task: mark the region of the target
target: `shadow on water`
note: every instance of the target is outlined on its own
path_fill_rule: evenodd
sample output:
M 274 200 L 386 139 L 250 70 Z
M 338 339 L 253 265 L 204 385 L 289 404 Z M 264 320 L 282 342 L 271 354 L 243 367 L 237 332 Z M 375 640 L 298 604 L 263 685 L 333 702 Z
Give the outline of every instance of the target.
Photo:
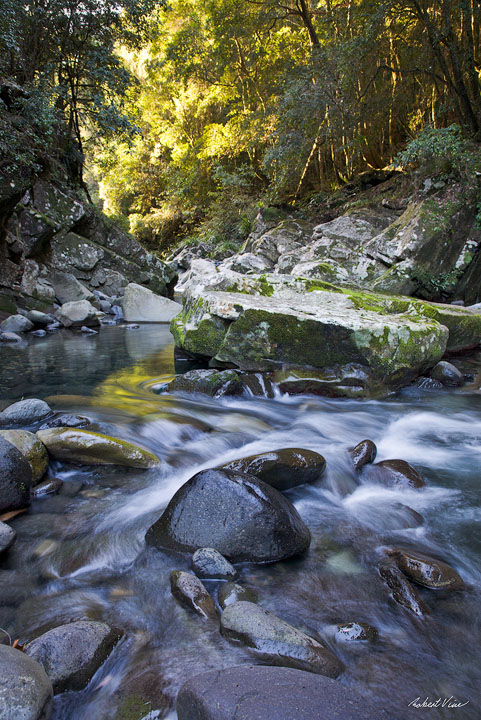
M 12 521 L 19 539 L 0 566 L 0 625 L 23 641 L 61 623 L 82 618 L 101 619 L 124 630 L 126 635 L 84 691 L 56 696 L 54 720 L 105 720 L 112 718 L 175 717 L 172 708 L 180 684 L 197 672 L 253 661 L 246 651 L 224 642 L 216 627 L 204 623 L 177 604 L 170 595 L 169 574 L 172 569 L 188 569 L 190 558 L 146 548 L 143 535 L 176 491 L 194 472 L 246 455 L 275 448 L 300 446 L 318 451 L 326 457 L 328 470 L 321 483 L 294 489 L 289 494 L 312 533 L 312 546 L 304 557 L 268 566 L 242 565 L 239 582 L 256 587 L 261 605 L 329 645 L 347 666 L 339 681 L 370 697 L 394 718 L 417 718 L 423 711 L 409 706 L 414 698 L 455 698 L 469 704 L 457 709 L 439 707 L 424 711 L 434 719 L 479 719 L 481 542 L 480 533 L 479 465 L 481 450 L 481 413 L 479 383 L 460 391 L 427 391 L 411 388 L 384 401 L 353 401 L 303 397 L 209 399 L 201 396 L 156 394 L 152 389 L 174 373 L 172 340 L 165 326 L 145 326 L 137 330 L 106 328 L 92 338 L 66 333 L 30 342 L 24 348 L 0 348 L 0 386 L 4 402 L 18 399 L 23 395 L 45 397 L 57 408 L 86 414 L 107 432 L 136 442 L 154 451 L 163 460 L 159 469 L 147 471 L 53 465 L 54 472 L 65 481 L 59 494 L 34 501 L 29 512 Z M 428 619 L 420 621 L 392 601 L 376 569 L 382 549 L 396 545 L 416 547 L 449 561 L 465 579 L 468 590 L 449 594 L 420 590 L 432 613 Z M 378 445 L 378 459 L 400 457 L 416 465 L 428 482 L 423 490 L 390 489 L 356 480 L 347 458 L 346 449 L 367 436 Z M 375 644 L 336 644 L 333 629 L 337 622 L 364 621 L 378 628 L 379 638 Z M 413 523 L 410 508 L 424 516 L 424 525 Z M 480 357 L 472 356 L 476 373 L 481 367 Z

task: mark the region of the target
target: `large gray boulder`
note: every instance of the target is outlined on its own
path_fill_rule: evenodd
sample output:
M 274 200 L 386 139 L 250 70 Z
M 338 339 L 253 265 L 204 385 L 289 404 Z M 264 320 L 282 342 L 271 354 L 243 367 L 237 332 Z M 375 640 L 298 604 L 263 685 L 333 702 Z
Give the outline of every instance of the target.
M 386 720 L 394 717 L 389 710 L 389 715 L 353 690 L 329 678 L 290 668 L 253 665 L 244 665 L 220 670 L 209 671 L 190 678 L 181 688 L 178 694 L 176 707 L 178 720 Z
M 53 696 L 52 685 L 43 668 L 38 662 L 16 649 L 0 644 L 0 720 L 49 720 L 51 713 Z
M 11 547 L 15 541 L 16 537 L 16 533 L 14 529 L 5 523 L 0 521 L 0 555 Z
M 226 470 L 205 470 L 196 474 L 176 492 L 162 515 L 146 533 L 146 542 L 159 548 L 168 548 L 183 552 L 191 552 L 203 547 L 213 548 L 232 561 L 271 562 L 281 560 L 304 552 L 310 544 L 310 534 L 293 505 L 278 491 L 254 477 Z
M 316 482 L 321 478 L 325 470 L 326 462 L 323 456 L 311 450 L 295 448 L 283 448 L 237 459 L 226 463 L 223 468 L 253 475 L 278 490 L 286 490 L 303 484 Z
M 185 286 L 183 311 L 171 322 L 171 330 L 178 346 L 191 353 L 209 357 L 212 365 L 228 363 L 246 370 L 262 371 L 275 369 L 284 364 L 322 369 L 353 364 L 366 368 L 377 383 L 393 387 L 404 384 L 436 364 L 447 350 L 455 352 L 475 346 L 481 341 L 481 316 L 461 307 L 429 303 L 411 298 L 351 290 L 312 280 L 283 275 L 248 276 L 228 271 L 213 273 L 209 269 L 200 273 L 191 271 Z
M 24 651 L 26 655 L 35 660 L 43 666 L 53 686 L 55 694 L 67 690 L 79 690 L 86 686 L 95 672 L 106 659 L 119 638 L 119 633 L 104 623 L 95 621 L 76 621 L 50 630 L 26 645 Z
M 124 317 L 127 322 L 169 322 L 182 310 L 181 305 L 165 297 L 156 294 L 149 289 L 135 283 L 131 283 L 125 288 L 125 292 L 121 302 Z
M 227 638 L 235 643 L 240 643 L 254 650 L 256 655 L 269 664 L 292 667 L 334 678 L 344 671 L 344 665 L 332 652 L 316 640 L 254 603 L 243 601 L 239 601 L 226 607 L 221 617 L 221 633 Z
M 90 327 L 95 327 L 100 325 L 100 321 L 95 307 L 87 300 L 80 300 L 78 301 L 68 302 L 62 305 L 56 312 L 56 317 L 63 326 L 67 328 L 74 327 L 80 327 L 84 325 Z
M 6 440 L 0 436 L 0 511 L 6 511 L 18 509 L 29 506 L 30 500 L 30 491 L 32 483 L 32 472 L 29 463 L 19 450 Z

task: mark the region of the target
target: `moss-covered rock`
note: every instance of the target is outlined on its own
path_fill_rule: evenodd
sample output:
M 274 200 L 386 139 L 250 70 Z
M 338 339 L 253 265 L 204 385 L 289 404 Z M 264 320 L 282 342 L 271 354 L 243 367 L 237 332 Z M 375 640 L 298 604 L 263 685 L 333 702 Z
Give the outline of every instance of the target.
M 48 454 L 45 446 L 35 434 L 24 430 L 19 430 L 13 429 L 0 431 L 0 435 L 17 448 L 24 456 L 29 463 L 32 471 L 32 483 L 37 484 L 46 472 L 48 464 Z
M 108 464 L 147 469 L 160 463 L 159 459 L 153 454 L 145 449 L 124 440 L 97 433 L 79 429 L 63 428 L 57 428 L 38 431 L 37 435 L 47 448 L 49 454 L 56 459 L 89 465 Z

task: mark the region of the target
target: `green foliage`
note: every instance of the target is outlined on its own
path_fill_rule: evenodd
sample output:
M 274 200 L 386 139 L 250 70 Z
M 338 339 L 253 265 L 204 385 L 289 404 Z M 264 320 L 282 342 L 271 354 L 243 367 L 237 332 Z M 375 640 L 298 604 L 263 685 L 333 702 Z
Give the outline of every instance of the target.
M 462 177 L 470 172 L 474 172 L 475 168 L 481 164 L 477 148 L 473 148 L 473 143 L 466 139 L 458 125 L 454 124 L 444 128 L 427 127 L 395 158 L 394 163 L 404 167 L 419 167 L 424 174 L 433 176 L 440 175 L 447 177 L 451 176 Z
M 417 288 L 416 293 L 421 297 L 432 300 L 437 298 L 441 299 L 449 294 L 462 274 L 462 270 L 455 268 L 443 273 L 434 274 L 422 268 L 413 268 L 410 275 L 411 279 L 417 284 Z

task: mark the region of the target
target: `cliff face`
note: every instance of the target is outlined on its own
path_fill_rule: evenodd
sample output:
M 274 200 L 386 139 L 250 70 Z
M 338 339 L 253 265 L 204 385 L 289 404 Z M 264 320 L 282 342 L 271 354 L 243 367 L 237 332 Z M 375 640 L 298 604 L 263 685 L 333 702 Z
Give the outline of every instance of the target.
M 51 309 L 60 286 L 78 281 L 92 291 L 97 290 L 108 296 L 118 296 L 129 282 L 135 282 L 146 286 L 156 293 L 168 296 L 175 282 L 175 274 L 170 267 L 146 251 L 129 235 L 108 221 L 94 208 L 81 200 L 75 192 L 55 181 L 33 178 L 26 169 L 9 182 L 5 177 L 0 184 L 0 312 L 15 312 L 16 307 L 47 311 Z

